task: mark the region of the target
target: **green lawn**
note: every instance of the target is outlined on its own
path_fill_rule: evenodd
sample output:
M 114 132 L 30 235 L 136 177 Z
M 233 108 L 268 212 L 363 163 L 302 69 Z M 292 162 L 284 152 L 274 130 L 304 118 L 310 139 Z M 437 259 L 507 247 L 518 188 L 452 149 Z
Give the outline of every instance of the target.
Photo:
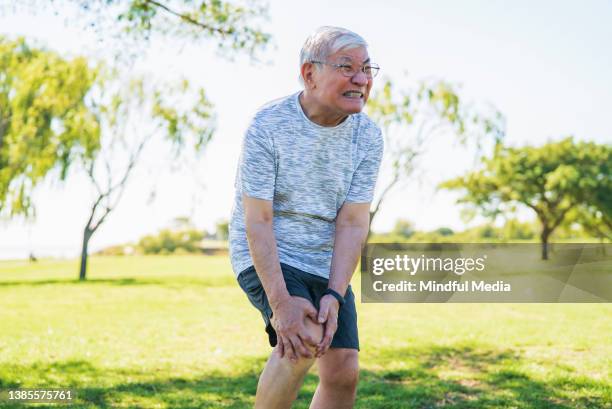
M 77 276 L 77 261 L 0 262 L 0 389 L 19 387 L 72 387 L 78 391 L 77 408 L 129 407 L 160 408 L 251 408 L 258 375 L 269 352 L 259 313 L 251 307 L 234 280 L 227 258 L 186 256 L 148 257 L 92 257 L 88 282 L 80 283 L 73 278 Z M 612 306 L 603 304 L 359 304 L 362 369 L 356 408 L 612 408 L 611 365 Z M 294 407 L 306 409 L 317 383 L 316 369 L 312 370 Z M 357 276 L 353 284 L 359 299 L 359 281 Z

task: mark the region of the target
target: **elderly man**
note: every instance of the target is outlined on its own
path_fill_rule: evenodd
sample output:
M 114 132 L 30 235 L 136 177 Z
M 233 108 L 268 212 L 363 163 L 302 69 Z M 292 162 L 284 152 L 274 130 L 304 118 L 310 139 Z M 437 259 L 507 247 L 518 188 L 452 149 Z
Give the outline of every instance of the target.
M 269 103 L 258 111 L 246 132 L 236 178 L 236 193 L 230 228 L 230 249 L 232 265 L 239 283 L 251 302 L 262 314 L 270 343 L 274 348 L 258 383 L 255 407 L 265 409 L 290 408 L 309 368 L 317 360 L 320 380 L 310 408 L 352 408 L 355 400 L 359 369 L 358 364 L 359 343 L 354 295 L 349 284 L 368 231 L 370 204 L 382 155 L 383 143 L 380 130 L 362 111 L 367 101 L 378 66 L 370 61 L 366 42 L 358 35 L 343 28 L 321 27 L 306 40 L 300 55 L 302 91 Z

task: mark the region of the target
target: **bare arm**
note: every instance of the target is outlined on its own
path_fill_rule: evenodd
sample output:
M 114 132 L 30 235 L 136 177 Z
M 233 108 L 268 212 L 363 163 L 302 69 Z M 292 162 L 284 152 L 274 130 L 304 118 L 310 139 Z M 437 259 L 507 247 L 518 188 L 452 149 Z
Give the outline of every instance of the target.
M 290 296 L 287 290 L 283 277 L 278 256 L 272 221 L 273 217 L 272 201 L 257 199 L 242 195 L 245 217 L 246 232 L 250 253 L 256 270 L 267 296 L 273 310 L 277 307 L 280 302 L 289 298 Z
M 297 359 L 297 354 L 311 358 L 312 354 L 309 349 L 305 347 L 304 343 L 314 345 L 318 342 L 307 335 L 304 320 L 307 315 L 316 320 L 316 310 L 310 302 L 302 298 L 290 296 L 281 269 L 273 227 L 273 214 L 272 201 L 252 198 L 244 195 L 242 197 L 245 214 L 246 233 L 250 252 L 257 273 L 263 286 L 273 312 L 273 318 L 272 323 L 277 334 L 278 342 L 282 357 L 285 353 L 293 360 Z
M 334 246 L 328 287 L 334 290 L 343 296 L 346 292 L 351 279 L 358 262 L 362 247 L 367 237 L 369 222 L 369 213 L 370 203 L 345 203 L 341 208 L 336 219 L 336 226 Z M 337 320 L 339 305 L 338 301 L 331 295 L 326 295 L 320 300 L 319 317 L 319 323 L 325 323 L 324 337 L 317 347 L 317 356 L 321 356 L 329 347 L 334 334 L 337 328 Z

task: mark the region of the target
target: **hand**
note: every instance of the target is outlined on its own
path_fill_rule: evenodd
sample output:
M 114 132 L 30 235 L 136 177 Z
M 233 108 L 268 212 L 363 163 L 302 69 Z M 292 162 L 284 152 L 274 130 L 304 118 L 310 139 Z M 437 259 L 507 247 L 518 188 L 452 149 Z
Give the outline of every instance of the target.
M 298 360 L 298 354 L 307 358 L 313 358 L 313 353 L 304 345 L 304 342 L 314 347 L 317 343 L 309 334 L 304 323 L 307 316 L 316 322 L 317 316 L 317 312 L 313 305 L 307 300 L 301 297 L 291 296 L 277 303 L 273 311 L 272 324 L 276 332 L 281 359 L 285 355 L 294 362 Z
M 320 324 L 324 324 L 324 334 L 321 342 L 317 344 L 316 353 L 316 357 L 321 357 L 329 348 L 338 326 L 338 317 L 339 303 L 332 295 L 328 294 L 321 298 L 319 308 L 318 321 Z

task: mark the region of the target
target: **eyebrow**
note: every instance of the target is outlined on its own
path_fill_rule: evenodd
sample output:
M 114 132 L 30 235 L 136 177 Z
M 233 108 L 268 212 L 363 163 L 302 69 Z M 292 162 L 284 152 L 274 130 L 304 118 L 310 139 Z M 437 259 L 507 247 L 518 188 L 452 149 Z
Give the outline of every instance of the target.
M 353 62 L 352 58 L 345 56 L 343 56 L 339 58 L 342 61 Z M 369 57 L 364 61 L 363 60 L 362 64 L 365 64 L 371 61 L 370 57 Z

